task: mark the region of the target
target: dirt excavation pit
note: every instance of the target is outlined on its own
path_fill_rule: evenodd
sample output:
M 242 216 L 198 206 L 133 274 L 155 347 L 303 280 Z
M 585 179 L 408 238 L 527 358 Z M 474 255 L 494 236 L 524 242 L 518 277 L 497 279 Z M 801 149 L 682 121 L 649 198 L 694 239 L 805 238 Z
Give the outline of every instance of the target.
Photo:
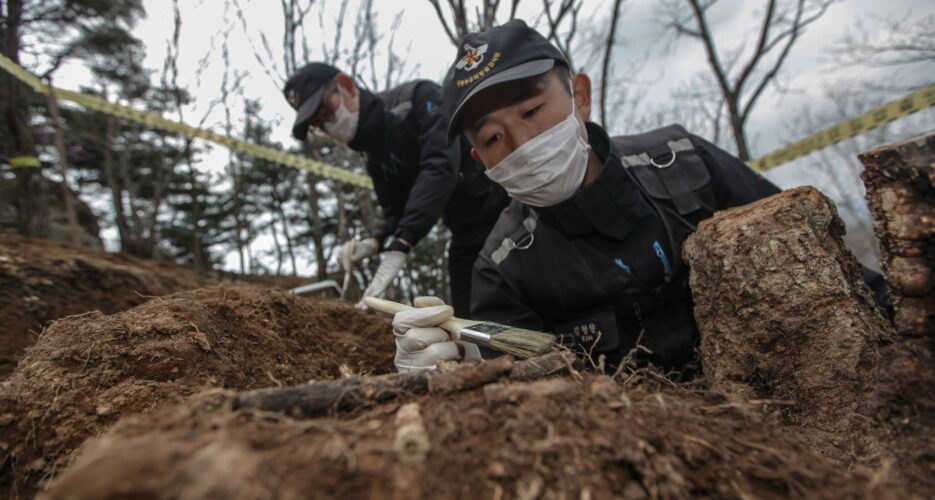
M 831 202 L 812 189 L 802 187 L 718 216 L 701 225 L 686 247 L 694 288 L 707 293 L 694 299 L 703 375 L 678 384 L 655 372 L 630 367 L 614 377 L 588 372 L 566 353 L 523 363 L 504 358 L 434 373 L 395 374 L 393 336 L 386 319 L 342 303 L 298 297 L 274 289 L 243 285 L 220 285 L 159 297 L 119 313 L 87 312 L 51 323 L 0 387 L 0 494 L 13 498 L 494 498 L 930 498 L 935 468 L 935 351 L 931 337 L 896 335 L 862 282 L 859 266 L 839 240 L 844 229 Z
M 129 310 L 108 316 L 95 311 L 53 322 L 26 353 L 15 372 L 0 387 L 0 445 L 4 455 L 0 487 L 14 497 L 27 498 L 68 464 L 74 451 L 86 439 L 101 432 L 123 416 L 145 411 L 211 388 L 242 390 L 303 384 L 310 380 L 335 379 L 343 375 L 390 372 L 395 347 L 388 321 L 341 303 L 297 297 L 278 290 L 247 285 L 221 285 L 157 298 Z

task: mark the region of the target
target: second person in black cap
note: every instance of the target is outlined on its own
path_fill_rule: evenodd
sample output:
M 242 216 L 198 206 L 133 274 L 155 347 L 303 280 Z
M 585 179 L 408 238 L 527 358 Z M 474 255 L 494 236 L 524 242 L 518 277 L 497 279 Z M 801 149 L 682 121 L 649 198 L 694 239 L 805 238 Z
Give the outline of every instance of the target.
M 371 237 L 344 244 L 337 258 L 342 265 L 349 260 L 357 262 L 380 253 L 381 263 L 373 279 L 364 292 L 365 296 L 380 296 L 404 267 L 410 251 L 441 216 L 453 235 L 448 252 L 452 300 L 458 314 L 468 316 L 471 268 L 498 215 L 508 202 L 505 191 L 485 176 L 483 167 L 472 159 L 469 147 L 462 141 L 455 141 L 449 146 L 446 135 L 448 121 L 441 110 L 441 87 L 427 80 L 415 80 L 377 95 L 357 85 L 353 79 L 329 64 L 314 62 L 300 69 L 287 81 L 284 91 L 286 98 L 297 112 L 292 135 L 303 141 L 310 130 L 319 129 L 335 140 L 367 155 L 367 169 L 383 211 L 384 222 Z

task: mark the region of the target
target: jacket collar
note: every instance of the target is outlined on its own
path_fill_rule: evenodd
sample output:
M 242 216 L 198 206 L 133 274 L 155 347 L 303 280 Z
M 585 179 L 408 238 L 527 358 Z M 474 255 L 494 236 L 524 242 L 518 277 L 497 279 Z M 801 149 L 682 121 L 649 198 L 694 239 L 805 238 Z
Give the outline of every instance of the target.
M 377 150 L 384 144 L 386 124 L 383 103 L 379 98 L 367 90 L 360 88 L 359 92 L 360 96 L 360 112 L 358 122 L 358 128 L 354 138 L 347 146 L 359 152 L 365 152 Z
M 636 185 L 621 163 L 619 157 L 614 151 L 608 134 L 596 124 L 589 122 L 586 125 L 589 143 L 595 153 L 602 162 L 602 167 L 596 178 L 588 185 L 580 189 L 568 199 L 556 205 L 539 209 L 547 220 L 552 219 L 566 235 L 573 236 L 583 236 L 595 231 L 610 237 L 621 240 L 632 231 L 632 224 L 622 215 L 634 204 L 644 203 Z

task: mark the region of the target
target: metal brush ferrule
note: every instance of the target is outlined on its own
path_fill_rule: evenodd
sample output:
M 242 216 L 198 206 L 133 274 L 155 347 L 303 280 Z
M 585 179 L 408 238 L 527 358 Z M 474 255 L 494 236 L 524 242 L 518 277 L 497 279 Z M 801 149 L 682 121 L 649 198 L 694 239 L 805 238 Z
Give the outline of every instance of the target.
M 482 344 L 486 345 L 490 343 L 491 335 L 465 327 L 466 328 L 462 328 L 460 334 L 462 339 L 476 344 Z

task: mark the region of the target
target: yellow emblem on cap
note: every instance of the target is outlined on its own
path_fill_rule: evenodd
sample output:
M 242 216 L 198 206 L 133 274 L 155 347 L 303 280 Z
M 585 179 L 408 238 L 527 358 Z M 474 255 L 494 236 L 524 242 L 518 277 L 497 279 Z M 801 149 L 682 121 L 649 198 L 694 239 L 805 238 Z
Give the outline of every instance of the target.
M 465 56 L 460 59 L 456 65 L 456 69 L 461 69 L 467 71 L 471 71 L 481 63 L 488 48 L 488 43 L 476 48 L 468 44 L 464 44 Z
M 482 78 L 488 74 L 496 64 L 501 56 L 500 52 L 495 52 L 485 66 L 480 70 L 468 77 L 455 82 L 457 87 L 464 87 Z M 466 60 L 462 58 L 458 63 L 459 65 Z M 481 62 L 479 61 L 472 67 L 475 67 Z M 486 44 L 482 47 L 486 50 Z M 461 68 L 456 65 L 456 67 Z
M 286 96 L 287 100 L 294 109 L 298 109 L 298 104 L 296 96 L 294 89 L 289 89 L 287 92 Z

